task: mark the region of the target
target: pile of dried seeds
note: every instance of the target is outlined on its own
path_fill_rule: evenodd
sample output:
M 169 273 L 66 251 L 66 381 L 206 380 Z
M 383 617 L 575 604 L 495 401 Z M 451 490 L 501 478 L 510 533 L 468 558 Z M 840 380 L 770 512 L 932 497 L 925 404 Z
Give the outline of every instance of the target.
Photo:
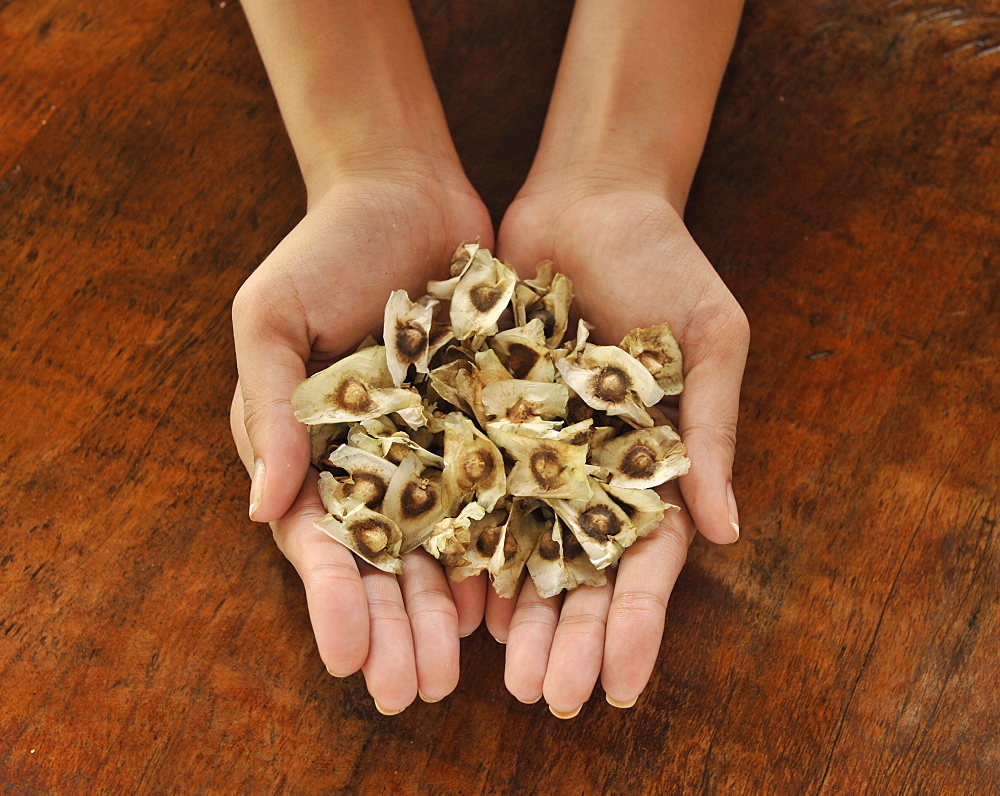
M 512 270 L 476 244 L 462 244 L 453 259 L 450 280 L 428 283 L 427 294 L 412 302 L 404 290 L 393 292 L 386 305 L 382 346 L 369 337 L 356 352 L 300 383 L 291 398 L 297 418 L 311 428 L 313 463 L 320 468 L 319 492 L 328 513 L 316 526 L 378 568 L 399 574 L 403 554 L 422 546 L 461 580 L 487 570 L 500 597 L 512 597 L 525 565 L 543 598 L 583 584 L 601 585 L 626 548 L 656 527 L 670 506 L 652 488 L 687 472 L 690 464 L 678 435 L 654 405 L 683 389 L 681 352 L 667 324 L 631 331 L 617 347 L 588 343 L 588 325 L 580 320 L 575 339 L 564 343 L 573 295 L 571 283 L 546 260 L 538 265 L 535 279 L 520 281 Z

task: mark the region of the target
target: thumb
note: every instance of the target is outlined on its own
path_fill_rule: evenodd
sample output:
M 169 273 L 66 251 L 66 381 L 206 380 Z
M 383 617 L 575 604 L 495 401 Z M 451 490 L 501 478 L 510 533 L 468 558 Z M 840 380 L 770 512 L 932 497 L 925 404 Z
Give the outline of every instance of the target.
M 715 342 L 709 356 L 694 363 L 685 376 L 684 390 L 681 394 L 679 431 L 691 461 L 691 470 L 680 479 L 681 491 L 696 526 L 705 537 L 716 543 L 731 543 L 739 539 L 739 515 L 732 485 L 732 469 L 735 452 L 739 397 L 750 332 L 741 309 L 714 334 Z
M 268 305 L 254 306 L 241 292 L 234 301 L 233 318 L 238 370 L 243 407 L 242 419 L 253 460 L 247 464 L 252 476 L 249 505 L 250 519 L 263 522 L 276 521 L 289 510 L 300 490 L 310 463 L 310 442 L 308 428 L 295 419 L 290 398 L 295 387 L 305 376 L 304 356 L 296 351 L 296 345 L 278 331 L 281 323 L 267 323 Z

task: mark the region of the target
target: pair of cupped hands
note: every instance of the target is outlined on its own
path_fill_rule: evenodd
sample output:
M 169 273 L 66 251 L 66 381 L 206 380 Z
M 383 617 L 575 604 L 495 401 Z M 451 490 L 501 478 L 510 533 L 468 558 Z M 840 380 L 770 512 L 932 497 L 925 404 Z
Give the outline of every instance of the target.
M 650 678 L 660 648 L 668 599 L 697 529 L 713 543 L 730 543 L 739 538 L 738 519 L 731 483 L 739 393 L 749 338 L 746 316 L 688 232 L 678 209 L 663 195 L 626 178 L 533 174 L 507 210 L 496 238 L 487 208 L 464 176 L 420 164 L 369 167 L 340 174 L 310 200 L 306 215 L 248 279 L 234 299 L 233 316 L 239 377 L 231 412 L 232 431 L 241 458 L 251 475 L 251 518 L 271 525 L 276 544 L 302 577 L 319 654 L 330 673 L 341 678 L 362 670 L 368 690 L 382 714 L 400 713 L 418 696 L 431 703 L 450 695 L 459 681 L 460 640 L 485 622 L 489 633 L 506 646 L 505 685 L 514 697 L 529 704 L 543 697 L 555 716 L 575 716 L 600 680 L 609 703 L 621 708 L 633 705 Z M 514 599 L 498 599 L 485 575 L 453 583 L 436 560 L 420 548 L 406 556 L 400 577 L 373 568 L 312 524 L 326 514 L 317 491 L 307 428 L 295 420 L 289 398 L 297 382 L 353 350 L 366 334 L 381 329 L 384 306 L 391 291 L 405 288 L 412 298 L 424 294 L 427 280 L 446 278 L 451 256 L 458 243 L 477 239 L 525 278 L 546 258 L 573 281 L 576 311 L 594 326 L 593 341 L 615 345 L 631 328 L 669 322 L 684 354 L 685 388 L 679 400 L 679 430 L 693 465 L 688 475 L 660 489 L 665 500 L 682 508 L 668 512 L 659 527 L 627 550 L 603 587 L 584 587 L 542 600 L 527 577 Z

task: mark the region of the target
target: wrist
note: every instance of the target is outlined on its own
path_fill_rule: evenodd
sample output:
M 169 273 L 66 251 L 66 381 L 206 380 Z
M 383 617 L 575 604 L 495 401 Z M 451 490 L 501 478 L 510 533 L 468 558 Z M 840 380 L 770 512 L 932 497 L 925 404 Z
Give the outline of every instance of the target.
M 325 192 L 335 179 L 361 171 L 404 168 L 416 163 L 431 163 L 450 173 L 460 169 L 439 98 L 424 54 L 408 0 L 383 0 L 377 3 L 348 0 L 331 3 L 321 0 L 286 0 L 280 4 L 261 0 L 244 0 L 243 4 L 275 94 L 311 200 Z

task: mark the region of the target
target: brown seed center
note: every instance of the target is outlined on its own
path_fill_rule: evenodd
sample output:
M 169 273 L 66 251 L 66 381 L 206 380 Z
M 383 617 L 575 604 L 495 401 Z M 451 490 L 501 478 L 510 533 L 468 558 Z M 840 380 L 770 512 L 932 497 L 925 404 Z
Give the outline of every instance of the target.
M 507 417 L 510 422 L 515 423 L 526 423 L 530 422 L 538 417 L 538 413 L 535 405 L 523 398 L 519 398 L 507 411 Z
M 366 557 L 373 558 L 377 556 L 385 550 L 392 536 L 391 529 L 386 523 L 375 518 L 367 518 L 354 524 L 350 530 L 361 553 Z
M 532 310 L 527 317 L 528 321 L 538 318 L 543 322 L 544 333 L 547 338 L 553 335 L 555 328 L 555 315 L 547 308 L 544 307 Z
M 487 285 L 478 285 L 470 291 L 470 300 L 476 310 L 481 313 L 485 313 L 494 308 L 503 294 L 503 290 L 498 287 Z
M 542 558 L 549 560 L 554 560 L 558 558 L 560 554 L 560 548 L 558 542 L 553 539 L 550 533 L 544 533 L 539 542 L 538 551 Z
M 536 481 L 544 488 L 550 488 L 556 483 L 563 469 L 560 458 L 556 452 L 550 448 L 541 448 L 530 455 L 530 469 Z
M 609 403 L 619 403 L 625 400 L 630 383 L 628 376 L 622 369 L 612 366 L 604 366 L 594 378 L 593 389 L 598 398 Z
M 584 552 L 582 547 L 577 539 L 570 529 L 564 526 L 562 527 L 563 555 L 564 559 L 571 560 L 582 554 Z
M 500 527 L 493 526 L 485 529 L 481 532 L 476 542 L 476 548 L 484 557 L 492 557 L 496 550 L 499 543 L 502 530 Z
M 349 377 L 340 383 L 336 390 L 328 399 L 330 403 L 354 414 L 364 414 L 373 410 L 376 405 L 369 395 L 367 387 L 361 380 L 355 377 Z
M 491 475 L 494 468 L 494 461 L 487 451 L 479 449 L 466 454 L 462 462 L 462 470 L 466 478 L 470 485 L 474 485 L 482 479 Z
M 617 535 L 621 530 L 621 523 L 611 510 L 604 506 L 594 506 L 583 512 L 580 517 L 580 527 L 588 536 L 600 542 L 606 542 L 610 536 Z
M 435 491 L 431 485 L 425 482 L 410 482 L 404 487 L 401 497 L 401 507 L 403 515 L 409 518 L 418 517 L 433 508 L 436 503 L 437 496 Z
M 396 331 L 396 346 L 400 356 L 405 361 L 411 363 L 416 362 L 427 349 L 428 336 L 425 330 L 413 323 L 398 323 Z
M 630 477 L 639 479 L 652 477 L 656 472 L 657 458 L 655 453 L 648 445 L 641 443 L 636 443 L 623 457 L 621 463 L 621 470 Z
M 365 505 L 369 508 L 375 508 L 383 499 L 387 489 L 387 483 L 381 476 L 375 473 L 356 470 L 353 474 L 353 484 L 348 484 L 344 491 L 349 495 L 353 495 L 364 501 Z
M 524 379 L 534 366 L 540 357 L 539 353 L 528 346 L 520 343 L 512 343 L 509 347 L 509 353 L 508 368 L 513 375 L 518 379 Z

